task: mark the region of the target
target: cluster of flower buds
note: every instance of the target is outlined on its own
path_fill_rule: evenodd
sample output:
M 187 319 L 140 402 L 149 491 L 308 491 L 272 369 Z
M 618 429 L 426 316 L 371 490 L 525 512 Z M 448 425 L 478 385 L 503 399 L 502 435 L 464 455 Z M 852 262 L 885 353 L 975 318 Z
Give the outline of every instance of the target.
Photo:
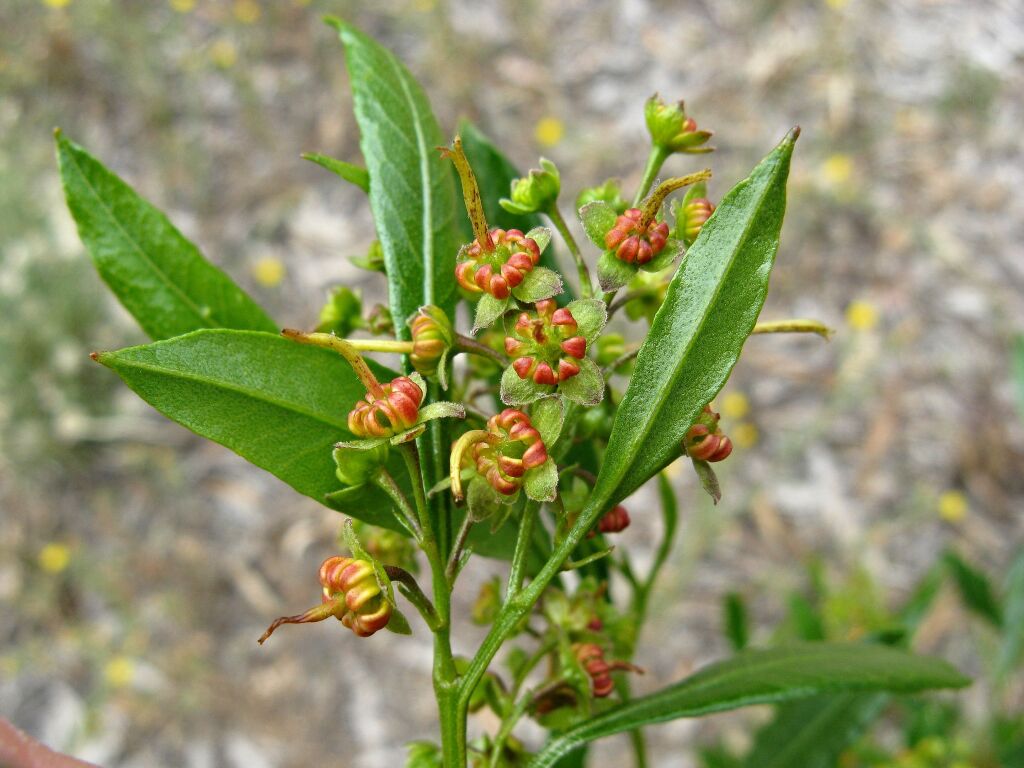
M 521 284 L 527 274 L 533 270 L 540 258 L 540 248 L 536 241 L 517 229 L 504 230 L 496 228 L 487 233 L 491 247 L 487 248 L 476 239 L 461 251 L 455 273 L 458 284 L 470 292 L 484 292 L 498 299 L 506 299 L 511 295 L 511 290 Z
M 604 513 L 600 519 L 596 527 L 597 532 L 604 534 L 618 533 L 624 530 L 629 526 L 631 521 L 629 513 L 623 505 L 617 505 L 610 510 Z
M 695 121 L 686 115 L 684 101 L 673 104 L 667 104 L 656 94 L 645 103 L 645 119 L 653 144 L 667 153 L 686 153 L 693 154 L 711 152 L 713 148 L 704 146 L 713 134 L 709 131 L 699 130 Z
M 326 558 L 320 567 L 319 578 L 323 588 L 322 604 L 299 615 L 277 618 L 258 641 L 261 645 L 281 624 L 295 624 L 319 622 L 333 616 L 359 637 L 367 637 L 386 627 L 392 616 L 392 606 L 384 594 L 378 581 L 373 564 L 365 560 L 338 556 Z
M 701 461 L 714 462 L 722 461 L 730 455 L 733 447 L 731 441 L 722 431 L 719 425 L 720 415 L 711 409 L 710 405 L 706 405 L 698 420 L 689 430 L 684 439 L 684 445 L 686 452 L 692 459 Z
M 579 334 L 577 321 L 569 309 L 557 307 L 555 300 L 547 299 L 535 303 L 535 313 L 521 312 L 510 335 L 505 338 L 505 351 L 513 360 L 512 367 L 521 379 L 531 378 L 537 384 L 554 385 L 577 375 L 580 371 L 579 361 L 587 354 L 587 340 Z
M 663 250 L 668 240 L 669 228 L 667 223 L 653 220 L 644 227 L 642 220 L 643 214 L 640 209 L 630 208 L 617 218 L 614 225 L 605 235 L 605 244 L 609 251 L 614 251 L 618 259 L 626 263 L 641 265 L 648 263 Z
M 382 394 L 378 395 L 369 392 L 348 415 L 348 429 L 354 436 L 361 438 L 386 438 L 413 427 L 419 420 L 419 408 L 424 396 L 422 389 L 411 379 L 401 375 L 389 383 L 381 385 Z
M 416 371 L 425 377 L 431 378 L 437 375 L 439 366 L 445 354 L 454 345 L 454 332 L 450 321 L 444 311 L 432 304 L 420 308 L 410 321 L 413 346 L 410 360 Z
M 591 679 L 592 691 L 593 695 L 598 698 L 608 697 L 614 689 L 614 682 L 611 673 L 618 670 L 640 672 L 641 670 L 628 662 L 618 661 L 609 662 L 605 660 L 603 648 L 594 643 L 578 643 L 573 645 L 573 651 L 578 662 Z
M 493 489 L 504 495 L 513 495 L 522 487 L 523 477 L 527 471 L 544 464 L 548 457 L 546 448 L 537 429 L 533 426 L 528 416 L 520 410 L 508 408 L 490 418 L 487 423 L 487 437 L 474 443 L 470 454 L 478 472 Z

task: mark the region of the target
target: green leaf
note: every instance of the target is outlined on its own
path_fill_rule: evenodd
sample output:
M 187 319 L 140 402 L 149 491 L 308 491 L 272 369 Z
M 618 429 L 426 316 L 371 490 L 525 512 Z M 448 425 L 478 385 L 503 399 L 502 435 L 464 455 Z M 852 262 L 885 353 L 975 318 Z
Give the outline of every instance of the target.
M 1024 550 L 1021 550 L 1008 572 L 1004 591 L 1003 614 L 1004 619 L 1003 638 L 996 666 L 996 674 L 999 679 L 1009 674 L 1020 659 L 1024 646 Z
M 957 586 L 965 606 L 977 615 L 987 620 L 997 629 L 1003 626 L 1002 609 L 995 595 L 991 584 L 987 576 L 967 563 L 953 552 L 947 552 L 944 559 Z
M 526 275 L 521 284 L 512 290 L 513 296 L 520 301 L 526 303 L 534 303 L 561 293 L 563 289 L 563 283 L 560 275 L 552 270 L 538 266 L 533 269 Z
M 544 502 L 553 501 L 555 497 L 558 483 L 558 473 L 554 460 L 549 457 L 543 464 L 528 471 L 525 476 L 524 489 L 526 493 L 531 499 Z
M 746 647 L 749 639 L 749 620 L 746 603 L 742 596 L 736 592 L 729 592 L 723 600 L 723 609 L 725 629 L 725 633 L 735 651 L 741 651 Z
M 481 329 L 488 328 L 507 311 L 509 304 L 509 300 L 496 298 L 488 294 L 484 294 L 478 301 L 476 306 L 473 330 L 475 332 Z
M 321 154 L 313 153 L 304 153 L 300 157 L 315 163 L 332 172 L 344 180 L 358 187 L 368 194 L 370 188 L 369 173 L 365 168 Z
M 605 241 L 605 236 L 614 225 L 617 218 L 614 208 L 605 201 L 594 201 L 583 206 L 578 213 L 586 234 L 593 244 L 604 250 L 606 248 Z
M 591 741 L 647 725 L 685 717 L 695 717 L 749 705 L 794 700 L 832 691 L 893 691 L 906 693 L 936 688 L 959 688 L 970 682 L 941 659 L 917 656 L 901 650 L 871 645 L 814 643 L 773 649 L 745 651 L 728 660 L 711 665 L 685 680 L 654 693 L 617 706 L 556 736 L 530 763 L 531 768 L 546 768 L 553 765 L 558 758 Z
M 603 291 L 614 291 L 626 285 L 636 277 L 638 271 L 636 267 L 619 259 L 613 251 L 604 251 L 598 260 L 597 269 L 599 283 Z
M 570 312 L 577 323 L 577 332 L 586 339 L 588 346 L 595 343 L 600 333 L 607 322 L 607 305 L 599 299 L 579 299 L 569 303 L 566 307 Z
M 767 292 L 769 276 L 777 250 L 785 205 L 785 185 L 796 135 L 795 130 L 752 171 L 752 175 L 729 192 L 704 227 L 669 286 L 664 303 L 656 315 L 649 334 L 638 355 L 630 384 L 617 410 L 606 454 L 594 491 L 596 498 L 612 504 L 624 498 L 680 455 L 680 442 L 703 408 L 723 387 L 756 321 Z
M 884 693 L 843 693 L 834 695 L 817 696 L 782 706 L 773 720 L 756 734 L 754 744 L 744 763 L 744 768 L 834 768 L 840 755 L 859 738 L 880 713 L 889 697 Z
M 164 339 L 204 328 L 228 328 L 277 332 L 278 326 L 230 277 L 205 259 L 197 248 L 160 212 L 80 146 L 67 139 L 58 131 L 55 135 L 58 161 L 66 200 L 82 240 L 103 280 L 142 328 L 154 340 Z
M 538 226 L 526 232 L 526 237 L 534 240 L 538 247 L 542 254 L 546 249 L 551 240 L 552 233 L 550 228 L 543 226 Z
M 529 404 L 553 392 L 554 387 L 535 383 L 531 378 L 521 379 L 510 364 L 502 374 L 500 385 L 500 395 L 502 402 L 510 406 L 519 406 Z
M 721 488 L 717 476 L 710 464 L 706 461 L 700 460 L 693 460 L 691 462 L 704 490 L 712 499 L 715 505 L 722 499 Z
M 599 404 L 604 397 L 605 382 L 600 370 L 596 363 L 589 357 L 585 357 L 579 361 L 580 370 L 578 374 L 558 384 L 558 393 L 578 404 L 589 407 Z
M 562 430 L 565 412 L 565 402 L 560 396 L 549 396 L 536 401 L 532 407 L 530 415 L 531 423 L 539 432 L 542 440 L 549 450 L 554 446 Z
M 451 171 L 435 148 L 447 142 L 419 85 L 392 53 L 349 24 L 335 19 L 328 20 L 339 32 L 351 81 L 356 120 L 360 129 L 360 145 L 370 178 L 369 198 L 385 260 L 392 317 L 407 318 L 426 303 L 439 306 L 449 317 L 453 316 L 456 297 L 454 273 L 457 244 L 454 237 L 455 205 Z M 395 331 L 408 339 L 409 329 L 400 324 Z
M 346 488 L 326 494 L 323 500 L 325 505 L 338 512 L 366 523 L 409 535 L 409 531 L 399 520 L 395 513 L 392 500 L 377 486 L 368 483 Z M 409 485 L 402 482 L 404 476 L 396 480 L 402 485 Z M 406 492 L 412 492 L 410 487 Z
M 353 438 L 347 429 L 346 416 L 366 391 L 344 359 L 332 351 L 293 342 L 277 335 L 220 329 L 199 331 L 156 343 L 96 354 L 96 360 L 115 371 L 131 389 L 164 415 L 200 435 L 224 445 L 313 499 L 325 504 L 325 496 L 339 489 L 332 452 L 335 443 Z M 379 378 L 388 380 L 397 374 L 373 363 L 369 364 Z M 355 514 L 371 523 L 396 528 L 397 523 Z
M 513 181 L 523 175 L 516 168 L 472 122 L 462 121 L 459 126 L 464 151 L 476 176 L 487 220 L 490 226 L 505 229 L 518 229 L 526 233 L 544 224 L 543 219 L 537 214 L 522 215 L 509 213 L 501 207 L 499 200 L 508 194 Z M 561 272 L 553 248 L 541 247 L 542 252 L 539 264 L 557 272 Z M 472 236 L 467 217 L 464 212 L 458 217 L 463 224 L 464 239 L 469 240 Z
M 407 619 L 401 611 L 393 607 L 391 616 L 386 626 L 387 631 L 400 635 L 412 635 L 412 629 Z

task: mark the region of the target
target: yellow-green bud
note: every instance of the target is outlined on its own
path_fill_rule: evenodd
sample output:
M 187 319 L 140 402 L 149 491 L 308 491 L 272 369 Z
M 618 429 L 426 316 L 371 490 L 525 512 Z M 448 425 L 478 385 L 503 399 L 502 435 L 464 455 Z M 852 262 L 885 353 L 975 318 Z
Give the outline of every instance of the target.
M 560 175 L 556 166 L 549 160 L 540 158 L 541 169 L 531 169 L 527 176 L 513 181 L 511 187 L 511 199 L 503 198 L 498 202 L 508 212 L 521 215 L 546 210 L 555 203 L 560 192 Z
M 416 371 L 426 378 L 437 377 L 439 364 L 454 344 L 454 332 L 450 321 L 444 311 L 432 304 L 420 308 L 408 322 L 412 332 L 413 348 L 410 360 Z
M 704 146 L 713 134 L 709 131 L 698 130 L 696 122 L 686 114 L 683 100 L 673 104 L 667 104 L 656 94 L 645 103 L 645 119 L 653 144 L 668 153 L 708 153 L 714 148 Z

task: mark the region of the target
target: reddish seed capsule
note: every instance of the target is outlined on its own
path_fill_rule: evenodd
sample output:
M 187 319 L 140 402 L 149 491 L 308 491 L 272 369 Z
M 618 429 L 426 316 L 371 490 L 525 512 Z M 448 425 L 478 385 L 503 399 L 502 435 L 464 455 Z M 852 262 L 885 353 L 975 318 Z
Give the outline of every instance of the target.
M 642 211 L 636 208 L 630 208 L 618 217 L 615 223 L 605 236 L 605 246 L 616 253 L 616 257 L 627 263 L 641 265 L 648 263 L 663 250 L 668 241 L 669 229 L 667 222 L 651 221 L 646 227 L 641 228 Z
M 521 411 L 509 408 L 494 416 L 487 423 L 488 437 L 473 444 L 470 454 L 479 474 L 484 477 L 493 488 L 504 495 L 513 495 L 520 489 L 526 472 L 545 463 L 548 457 L 546 449 L 538 431 L 533 426 L 528 416 Z
M 586 339 L 578 334 L 578 323 L 568 308 L 558 308 L 554 299 L 547 299 L 536 303 L 534 313 L 522 312 L 518 317 L 511 334 L 505 338 L 504 346 L 507 354 L 513 358 L 513 369 L 521 379 L 531 378 L 536 384 L 555 385 L 578 374 L 580 369 L 578 361 L 585 357 L 587 349 Z
M 641 670 L 628 662 L 616 661 L 610 663 L 605 660 L 603 649 L 595 643 L 577 643 L 572 647 L 577 660 L 591 679 L 593 695 L 598 698 L 607 697 L 614 689 L 614 681 L 611 675 L 612 671 L 623 670 L 641 672 Z
M 460 262 L 456 265 L 455 276 L 459 285 L 471 292 L 485 292 L 499 299 L 508 299 L 512 289 L 521 284 L 525 277 L 539 263 L 540 249 L 536 242 L 516 229 L 504 230 L 496 228 L 490 231 L 489 236 L 493 248 L 487 249 L 475 240 L 459 254 Z
M 415 425 L 419 417 L 419 407 L 423 399 L 423 392 L 416 383 L 407 377 L 401 376 L 381 387 L 384 393 L 381 398 L 368 393 L 348 415 L 348 429 L 354 436 L 361 438 L 379 438 L 390 437 Z
M 722 461 L 730 455 L 733 447 L 731 441 L 722 431 L 718 424 L 721 415 L 712 411 L 710 406 L 705 406 L 704 410 L 698 420 L 690 429 L 684 439 L 685 450 L 692 459 L 713 462 Z

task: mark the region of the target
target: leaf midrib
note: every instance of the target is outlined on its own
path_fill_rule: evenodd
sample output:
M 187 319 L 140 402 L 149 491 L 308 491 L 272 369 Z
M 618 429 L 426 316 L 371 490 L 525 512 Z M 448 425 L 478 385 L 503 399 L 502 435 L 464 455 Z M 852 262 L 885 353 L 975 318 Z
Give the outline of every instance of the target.
M 224 327 L 212 318 L 213 307 L 209 307 L 211 315 L 207 316 L 202 311 L 178 285 L 161 269 L 123 225 L 112 209 L 106 202 L 84 172 L 77 159 L 74 148 L 70 144 L 67 139 L 63 139 L 63 149 L 71 164 L 83 183 L 100 207 L 149 268 L 181 301 L 185 306 L 189 308 L 205 328 L 220 328 Z
M 106 360 L 113 360 L 120 366 L 142 370 L 221 389 L 248 397 L 286 411 L 302 415 L 329 426 L 340 429 L 347 435 L 347 421 L 343 424 L 327 420 L 320 414 L 267 395 L 259 390 L 253 390 L 221 381 L 212 381 L 190 372 L 169 368 L 121 357 L 117 352 L 99 356 L 100 362 L 107 364 Z
M 794 697 L 803 691 L 824 692 L 830 689 L 830 681 L 825 677 L 820 684 L 805 683 L 774 692 L 769 691 L 730 698 L 708 705 L 690 708 L 687 715 L 671 714 L 665 706 L 667 700 L 679 695 L 695 695 L 718 686 L 732 684 L 735 677 L 749 674 L 751 664 L 743 664 L 721 676 L 707 681 L 697 681 L 689 686 L 686 679 L 669 689 L 636 699 L 624 706 L 632 709 L 631 714 L 644 715 L 653 704 L 656 711 L 660 710 L 661 720 L 643 721 L 648 723 L 712 713 L 724 709 L 730 709 L 750 703 L 778 700 L 779 696 Z M 549 745 L 556 757 L 581 744 L 601 736 L 591 736 L 594 728 L 598 734 L 610 735 L 620 731 L 613 730 L 606 733 L 600 730 L 601 725 L 623 710 L 616 708 L 580 726 L 578 731 L 565 733 Z M 803 663 L 813 663 L 822 657 L 833 662 L 838 661 L 835 654 L 835 646 L 829 648 L 815 649 L 809 653 L 785 656 L 756 664 L 758 672 L 790 664 L 796 659 Z M 862 682 L 856 684 L 842 683 L 840 690 L 865 690 L 866 684 Z M 696 673 L 694 677 L 709 672 L 709 667 Z M 631 726 L 627 723 L 620 730 L 628 730 Z M 890 690 L 915 690 L 901 687 Z
M 735 263 L 740 248 L 746 241 L 752 228 L 759 217 L 755 215 L 749 218 L 736 247 L 729 259 L 729 264 L 718 281 L 712 296 L 701 315 L 700 321 L 690 338 L 669 381 L 669 385 L 663 388 L 656 398 L 656 407 L 651 410 L 654 415 L 660 413 L 674 390 L 680 374 L 698 337 L 702 334 L 713 306 L 717 303 L 717 299 Z M 636 463 L 636 459 L 639 455 L 638 448 L 647 437 L 654 425 L 655 419 L 647 419 L 647 425 L 629 442 L 627 455 L 635 457 L 630 463 L 623 464 L 612 484 L 613 489 L 619 485 Z M 755 209 L 759 215 L 772 184 L 765 184 Z M 777 163 L 772 169 L 773 176 L 777 170 Z M 641 362 L 640 355 L 638 355 L 637 368 Z M 685 263 L 679 269 L 685 269 Z

